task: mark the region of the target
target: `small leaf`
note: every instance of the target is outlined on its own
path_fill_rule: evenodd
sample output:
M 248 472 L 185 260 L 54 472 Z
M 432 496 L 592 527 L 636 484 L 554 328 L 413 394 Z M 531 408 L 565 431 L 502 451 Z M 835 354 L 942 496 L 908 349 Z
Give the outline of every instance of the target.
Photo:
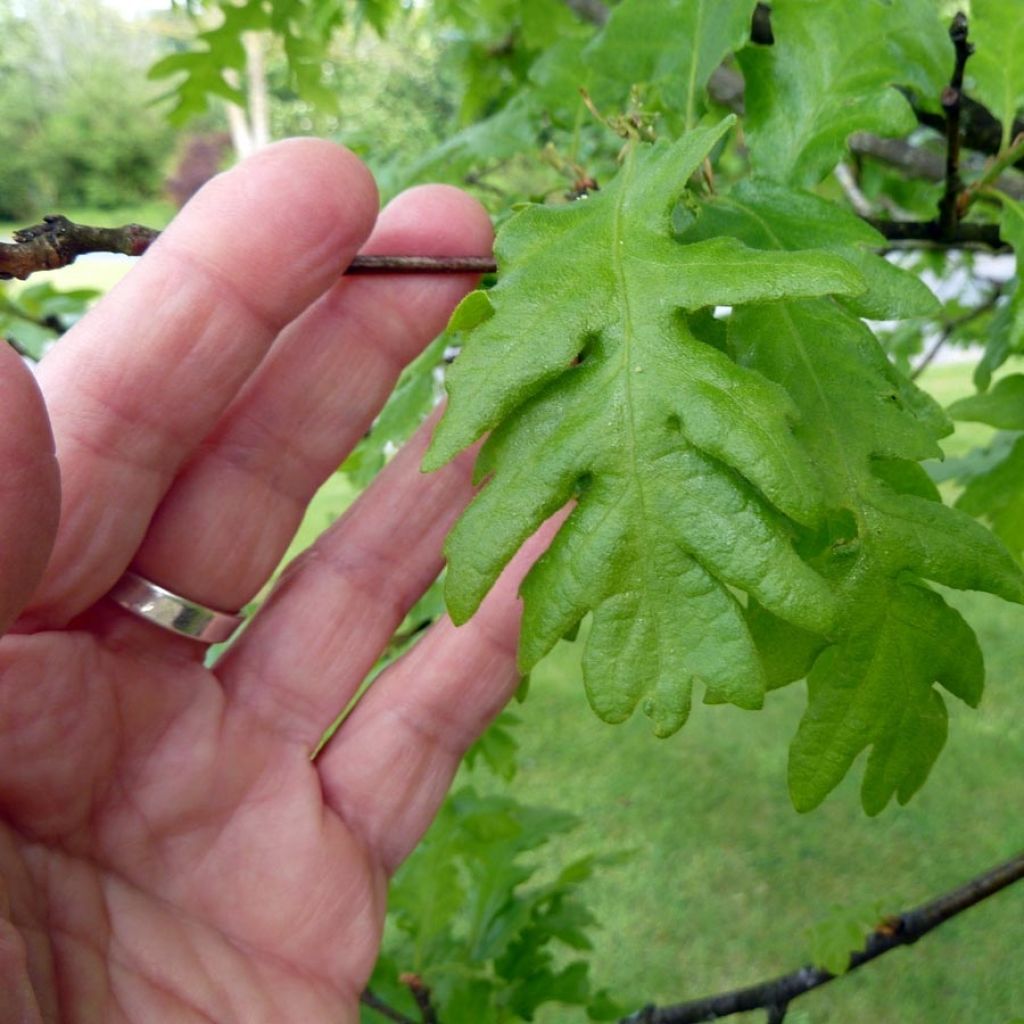
M 998 428 L 1012 430 L 1024 430 L 1024 374 L 1013 374 L 1000 379 L 992 390 L 956 401 L 948 409 L 949 414 L 954 420 L 981 422 Z

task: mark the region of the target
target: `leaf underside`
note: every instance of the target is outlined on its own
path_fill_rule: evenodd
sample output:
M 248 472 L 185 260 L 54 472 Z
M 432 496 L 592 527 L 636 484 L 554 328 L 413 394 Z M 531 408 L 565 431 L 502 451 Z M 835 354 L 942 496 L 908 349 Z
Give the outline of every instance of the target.
M 726 196 L 698 197 L 688 180 L 729 126 L 727 122 L 687 133 L 678 143 L 631 146 L 617 179 L 595 196 L 563 207 L 529 207 L 511 219 L 498 238 L 499 285 L 468 297 L 452 320 L 464 348 L 448 377 L 450 402 L 425 463 L 434 469 L 489 431 L 476 468 L 483 487 L 448 539 L 447 603 L 456 622 L 468 619 L 520 544 L 557 510 L 572 502 L 572 511 L 522 585 L 524 616 L 519 658 L 526 672 L 587 614 L 594 616 L 583 668 L 588 697 L 602 719 L 621 722 L 639 706 L 664 736 L 686 721 L 696 683 L 708 702 L 758 707 L 767 688 L 809 674 L 809 708 L 794 743 L 790 772 L 794 803 L 804 810 L 821 801 L 863 749 L 872 746 L 863 794 L 869 811 L 879 811 L 893 793 L 905 801 L 923 780 L 945 737 L 945 711 L 934 682 L 971 704 L 980 697 L 982 667 L 972 632 L 924 581 L 1024 597 L 1020 573 L 1001 545 L 967 515 L 944 507 L 917 462 L 940 454 L 936 439 L 950 429 L 940 409 L 892 368 L 860 316 L 926 313 L 934 303 L 921 286 L 871 253 L 874 231 L 812 196 L 768 183 L 751 183 Z M 797 637 L 795 657 L 770 651 L 772 635 Z M 710 313 L 731 306 L 726 329 Z

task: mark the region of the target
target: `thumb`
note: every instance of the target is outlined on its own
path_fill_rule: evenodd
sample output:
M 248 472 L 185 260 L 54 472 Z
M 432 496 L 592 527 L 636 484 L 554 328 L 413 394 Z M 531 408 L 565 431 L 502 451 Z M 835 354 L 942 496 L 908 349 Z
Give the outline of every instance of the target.
M 56 532 L 60 508 L 60 479 L 49 422 L 41 394 L 33 377 L 18 355 L 0 338 L 0 635 L 10 626 L 28 600 L 39 581 L 49 556 Z

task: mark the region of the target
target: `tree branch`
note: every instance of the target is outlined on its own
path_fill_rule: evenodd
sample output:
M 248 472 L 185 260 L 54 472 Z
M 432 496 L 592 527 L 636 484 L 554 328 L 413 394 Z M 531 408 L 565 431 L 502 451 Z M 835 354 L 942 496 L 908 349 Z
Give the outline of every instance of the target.
M 954 16 L 949 32 L 955 51 L 954 68 L 949 85 L 943 90 L 940 100 L 946 119 L 946 142 L 945 191 L 939 203 L 939 225 L 943 241 L 954 237 L 959 219 L 959 198 L 963 188 L 960 172 L 960 119 L 964 71 L 967 61 L 974 50 L 968 39 L 968 23 L 966 15 L 961 11 Z
M 564 4 L 568 7 L 582 19 L 598 26 L 603 26 L 607 21 L 610 14 L 609 8 L 600 0 L 564 0 Z
M 850 957 L 847 972 L 854 970 L 896 948 L 914 943 L 929 932 L 978 903 L 1024 878 L 1024 851 L 1013 858 L 953 890 L 917 907 L 885 920 L 867 937 L 864 947 Z M 820 967 L 806 965 L 795 971 L 760 984 L 672 1006 L 660 1007 L 648 1006 L 623 1019 L 619 1024 L 697 1024 L 752 1010 L 765 1009 L 771 1013 L 784 1015 L 791 1000 L 834 980 L 837 976 Z M 779 1016 L 768 1019 L 782 1020 Z
M 847 140 L 851 152 L 858 156 L 870 157 L 904 172 L 913 177 L 940 183 L 945 177 L 945 159 L 941 154 L 923 146 L 913 145 L 902 139 L 878 137 L 867 133 L 856 133 Z M 1024 184 L 1018 174 L 1001 173 L 993 182 L 990 178 L 985 184 L 993 184 L 996 188 L 1015 199 L 1024 199 Z M 961 164 L 968 163 L 972 169 L 985 176 L 990 174 L 983 165 L 983 159 L 975 155 L 965 161 L 961 153 Z
M 417 1024 L 413 1019 L 395 1009 L 385 1002 L 370 989 L 365 989 L 359 998 L 361 1003 L 396 1024 Z
M 420 1011 L 422 1024 L 438 1024 L 437 1014 L 432 1004 L 430 989 L 419 975 L 412 973 L 403 973 L 400 977 L 400 981 L 408 987 Z
M 973 321 L 987 312 L 995 308 L 1003 294 L 1005 286 L 1003 282 L 995 282 L 990 293 L 980 304 L 964 313 L 960 316 L 946 321 L 931 347 L 927 351 L 908 375 L 911 380 L 916 380 L 934 360 L 957 329 Z
M 999 251 L 1009 247 L 1001 238 L 997 225 L 968 222 L 961 222 L 956 225 L 951 237 L 945 237 L 938 221 L 901 221 L 867 218 L 868 222 L 887 239 L 894 242 L 903 242 L 925 247 L 982 248 Z
M 0 243 L 0 279 L 17 278 L 23 280 L 38 271 L 58 269 L 74 262 L 78 256 L 93 252 L 111 252 L 134 256 L 141 256 L 161 233 L 157 230 L 134 224 L 116 228 L 97 228 L 74 223 L 62 216 L 46 216 L 43 223 L 15 232 L 13 243 Z M 492 257 L 454 257 L 361 255 L 355 257 L 345 273 L 350 274 L 417 273 L 492 273 L 496 266 Z
M 64 216 L 46 216 L 41 224 L 14 232 L 14 243 L 0 243 L 0 279 L 18 278 L 23 280 L 36 271 L 56 269 L 70 264 L 80 255 L 92 252 L 110 252 L 136 256 L 142 254 L 159 233 L 136 224 L 131 224 L 118 228 L 98 228 L 74 224 Z

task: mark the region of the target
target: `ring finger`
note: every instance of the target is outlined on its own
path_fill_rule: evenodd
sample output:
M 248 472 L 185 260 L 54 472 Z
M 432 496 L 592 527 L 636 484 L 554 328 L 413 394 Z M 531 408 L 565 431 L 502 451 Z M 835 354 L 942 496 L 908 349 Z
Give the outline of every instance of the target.
M 269 578 L 288 545 L 313 494 L 368 429 L 405 364 L 442 330 L 452 307 L 474 283 L 472 275 L 343 279 L 283 332 L 266 359 L 179 477 L 161 504 L 133 564 L 141 574 L 210 607 L 232 609 L 244 605 Z M 475 201 L 452 187 L 426 186 L 401 195 L 384 210 L 363 252 L 434 255 L 487 254 L 491 244 L 490 220 Z

